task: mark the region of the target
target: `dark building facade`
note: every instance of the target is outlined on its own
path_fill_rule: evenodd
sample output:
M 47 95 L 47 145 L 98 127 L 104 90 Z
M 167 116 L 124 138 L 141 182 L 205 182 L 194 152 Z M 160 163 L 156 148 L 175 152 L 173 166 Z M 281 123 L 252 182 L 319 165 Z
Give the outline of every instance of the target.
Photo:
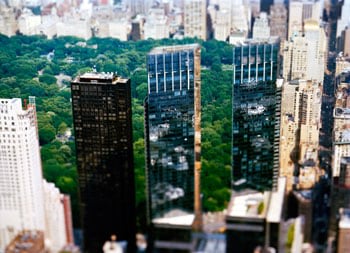
M 277 85 L 276 80 L 278 69 L 278 59 L 279 43 L 277 39 L 271 39 L 265 42 L 251 40 L 247 41 L 243 44 L 235 45 L 233 51 L 233 99 L 232 148 L 233 188 L 238 187 L 244 183 L 246 186 L 259 190 L 269 190 L 275 188 L 277 184 L 279 161 L 279 141 L 281 88 Z
M 117 235 L 118 239 L 128 241 L 128 252 L 136 252 L 135 240 L 136 228 L 134 179 L 132 133 L 131 116 L 131 100 L 130 79 L 124 79 L 111 73 L 86 73 L 77 77 L 71 83 L 73 116 L 74 124 L 78 174 L 79 178 L 81 209 L 81 213 L 83 225 L 84 245 L 84 252 L 92 253 L 101 252 L 104 244 L 113 234 Z
M 200 158 L 200 47 L 196 44 L 155 48 L 147 55 L 148 81 L 148 93 L 145 103 L 145 131 L 147 174 L 148 212 L 148 222 L 151 223 L 158 218 L 187 216 L 195 213 L 194 217 L 200 217 L 200 200 L 199 196 Z

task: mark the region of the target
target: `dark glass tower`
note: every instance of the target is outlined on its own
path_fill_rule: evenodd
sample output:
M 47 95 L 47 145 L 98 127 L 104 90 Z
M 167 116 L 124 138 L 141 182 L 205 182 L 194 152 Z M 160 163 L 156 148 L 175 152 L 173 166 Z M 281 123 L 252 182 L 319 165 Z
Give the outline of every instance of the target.
M 199 222 L 200 212 L 200 199 L 199 195 L 200 163 L 200 48 L 198 44 L 162 47 L 155 48 L 147 55 L 148 79 L 148 95 L 145 101 L 145 128 L 148 200 L 148 217 L 150 222 L 157 218 L 176 217 L 194 213 Z
M 87 73 L 77 77 L 71 83 L 73 115 L 77 158 L 77 164 L 80 190 L 81 212 L 83 224 L 84 244 L 84 251 L 89 253 L 102 252 L 102 248 L 105 241 L 109 240 L 112 234 L 116 234 L 119 240 L 126 240 L 128 244 L 128 252 L 135 252 L 135 237 L 136 231 L 134 177 L 132 136 L 130 80 L 122 78 L 111 73 Z
M 269 190 L 277 187 L 277 182 L 279 162 L 279 131 L 281 88 L 277 86 L 276 81 L 278 65 L 279 42 L 271 39 L 267 42 L 260 42 L 252 40 L 246 41 L 244 44 L 236 45 L 233 50 L 233 121 L 232 128 L 233 144 L 232 148 L 233 184 L 233 188 L 238 188 L 244 185 L 260 190 Z

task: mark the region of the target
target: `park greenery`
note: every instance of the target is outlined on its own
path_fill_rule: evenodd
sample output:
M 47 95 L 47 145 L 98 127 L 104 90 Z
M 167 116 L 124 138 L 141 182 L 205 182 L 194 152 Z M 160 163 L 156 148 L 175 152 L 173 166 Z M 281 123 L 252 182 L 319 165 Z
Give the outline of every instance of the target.
M 101 72 L 116 72 L 122 76 L 131 78 L 132 84 L 132 102 L 135 176 L 136 190 L 136 204 L 138 215 L 138 225 L 141 231 L 145 226 L 145 169 L 144 146 L 144 112 L 143 103 L 147 90 L 146 55 L 153 47 L 164 45 L 195 43 L 201 44 L 201 63 L 202 137 L 202 179 L 203 207 L 204 211 L 219 211 L 226 207 L 230 197 L 231 165 L 230 151 L 231 139 L 231 94 L 232 72 L 230 66 L 232 62 L 232 48 L 226 43 L 213 40 L 203 42 L 196 39 L 172 40 L 151 40 L 122 42 L 118 40 L 109 38 L 93 38 L 87 41 L 73 37 L 62 37 L 49 40 L 41 36 L 19 36 L 7 37 L 0 34 L 0 98 L 12 98 L 16 97 L 26 99 L 30 96 L 36 96 L 37 115 L 44 177 L 50 182 L 54 182 L 61 191 L 70 195 L 72 200 L 75 226 L 79 226 L 77 183 L 77 172 L 75 162 L 75 155 L 74 138 L 67 133 L 73 132 L 70 96 L 70 79 L 94 68 Z

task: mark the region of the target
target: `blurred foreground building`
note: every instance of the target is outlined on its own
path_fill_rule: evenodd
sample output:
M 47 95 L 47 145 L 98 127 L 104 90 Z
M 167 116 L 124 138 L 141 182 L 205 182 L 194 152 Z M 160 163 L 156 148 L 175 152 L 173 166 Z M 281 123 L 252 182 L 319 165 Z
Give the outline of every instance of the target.
M 31 230 L 27 230 L 20 232 L 11 242 L 6 248 L 5 253 L 45 253 L 48 251 L 45 247 L 44 239 L 44 235 L 43 231 Z
M 280 233 L 280 227 L 283 222 L 283 214 L 286 179 L 284 178 L 278 178 L 278 190 L 273 192 L 269 191 L 260 192 L 250 189 L 246 189 L 239 191 L 234 191 L 233 190 L 226 217 L 226 237 L 227 241 L 226 250 L 227 253 L 250 253 L 259 248 L 271 247 L 278 251 L 279 247 Z
M 11 99 L 0 99 L 0 204 L 0 251 L 22 230 L 33 230 L 45 231 L 45 225 L 44 200 L 42 185 L 42 172 L 36 116 L 35 102 L 35 98 L 30 98 L 28 105 L 23 108 L 21 99 L 17 98 Z
M 340 209 L 340 217 L 338 227 L 337 246 L 337 253 L 345 253 L 350 252 L 350 246 L 349 242 L 350 234 L 350 209 L 348 208 L 346 209 Z

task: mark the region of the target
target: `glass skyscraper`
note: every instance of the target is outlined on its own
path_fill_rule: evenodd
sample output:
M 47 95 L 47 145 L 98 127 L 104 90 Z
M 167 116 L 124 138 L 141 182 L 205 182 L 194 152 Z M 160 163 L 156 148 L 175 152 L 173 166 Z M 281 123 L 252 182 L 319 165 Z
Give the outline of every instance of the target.
M 80 190 L 81 214 L 83 223 L 84 251 L 90 253 L 101 252 L 104 244 L 113 234 L 118 236 L 118 240 L 128 241 L 128 252 L 136 252 L 135 244 L 136 224 L 133 155 L 131 116 L 131 100 L 130 79 L 124 79 L 112 73 L 84 73 L 76 78 L 71 82 L 73 115 L 77 158 L 77 165 Z
M 147 55 L 148 81 L 148 93 L 145 103 L 145 130 L 147 174 L 148 213 L 149 223 L 158 218 L 178 217 L 200 212 L 199 189 L 200 157 L 200 46 L 196 44 L 187 45 L 160 47 L 155 48 Z
M 233 117 L 232 132 L 232 158 L 233 188 L 238 188 L 243 185 L 259 190 L 269 190 L 277 187 L 277 182 L 279 162 L 279 131 L 281 88 L 277 86 L 276 82 L 278 67 L 278 61 L 279 43 L 277 39 L 270 39 L 266 42 L 250 40 L 242 44 L 235 45 L 233 51 L 233 104 L 232 113 Z

